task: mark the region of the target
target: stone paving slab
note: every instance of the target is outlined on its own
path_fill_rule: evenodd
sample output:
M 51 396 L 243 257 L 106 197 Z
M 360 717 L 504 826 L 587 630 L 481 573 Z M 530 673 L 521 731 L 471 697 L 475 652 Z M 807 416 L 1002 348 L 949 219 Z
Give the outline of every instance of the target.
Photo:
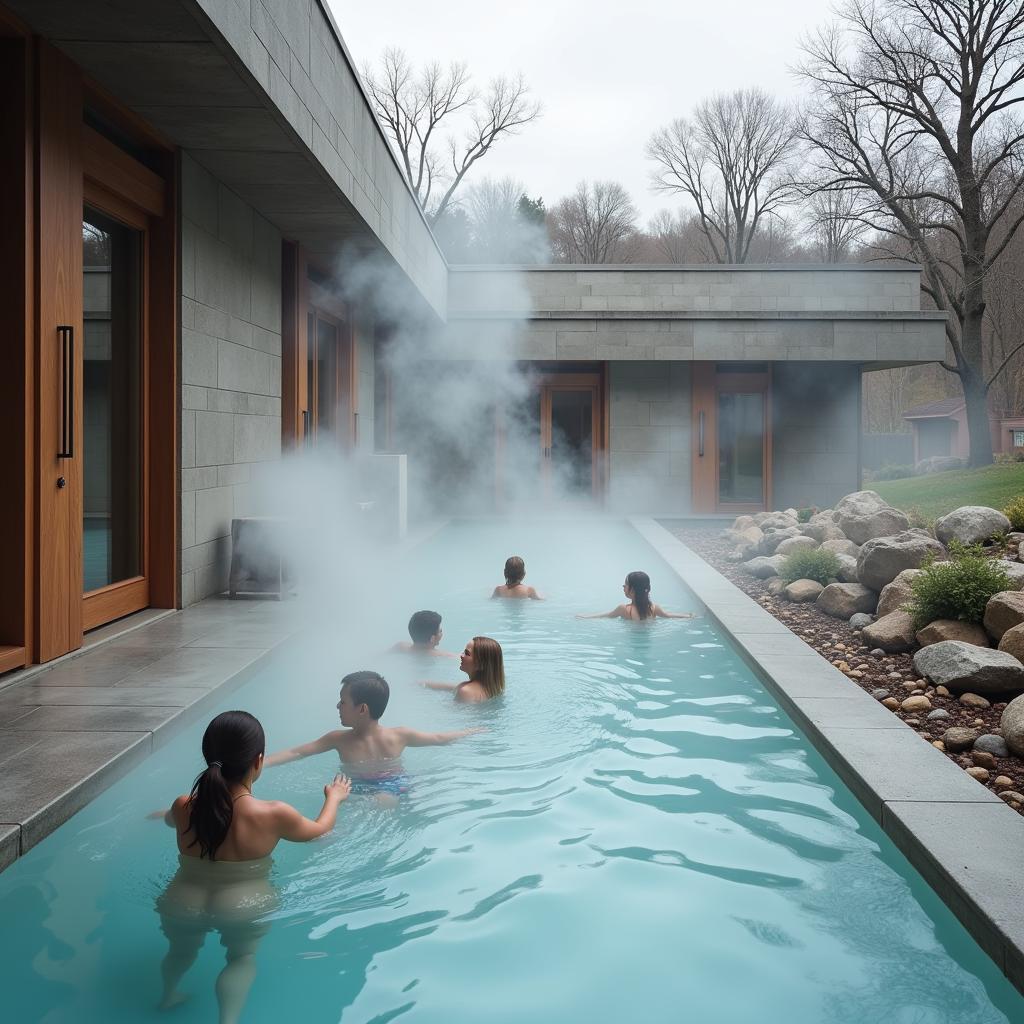
M 1001 800 L 919 736 L 695 554 L 665 528 L 651 519 L 635 518 L 630 523 L 677 572 L 773 694 L 841 778 L 1014 985 L 1024 993 L 1024 875 L 1020 868 L 1024 839 L 1024 819 L 1007 809 Z M 791 634 L 793 641 L 780 641 L 777 626 Z
M 299 626 L 294 607 L 287 602 L 235 601 L 215 597 L 179 613 L 145 616 L 140 626 L 129 623 L 124 631 L 105 628 L 106 638 L 52 664 L 17 673 L 0 692 L 0 870 L 47 835 L 155 749 L 165 744 L 183 727 L 201 717 L 225 693 L 249 680 L 269 651 L 285 642 Z
M 59 732 L 29 734 L 40 741 L 4 767 L 4 782 L 0 790 L 0 821 L 16 822 L 21 825 L 20 854 L 24 853 L 71 816 L 128 769 L 138 763 L 150 752 L 152 738 L 149 732 Z M 0 733 L 0 744 L 7 738 Z
M 0 823 L 0 871 L 7 867 L 19 856 L 20 842 L 20 825 Z
M 949 906 L 1018 989 L 1024 988 L 1024 876 L 1019 869 L 1021 852 L 1024 848 L 1024 819 L 1001 806 L 973 803 L 957 805 L 894 801 L 885 805 L 882 825 L 929 884 L 938 891 Z

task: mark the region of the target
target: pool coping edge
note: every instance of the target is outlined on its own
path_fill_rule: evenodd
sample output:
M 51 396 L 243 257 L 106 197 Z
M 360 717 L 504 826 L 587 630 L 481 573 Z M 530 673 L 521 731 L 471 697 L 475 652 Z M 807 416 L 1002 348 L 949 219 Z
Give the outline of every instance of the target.
M 1024 819 L 915 733 L 692 550 L 661 523 L 649 517 L 630 517 L 628 522 L 681 579 L 754 672 L 913 867 L 1018 990 L 1024 995 L 1024 888 L 1014 854 L 1024 847 Z M 927 767 L 927 775 L 917 780 L 917 792 L 900 793 L 883 788 L 864 748 L 865 734 L 878 733 L 886 746 Z M 845 727 L 840 719 L 829 723 L 814 715 L 812 701 L 834 699 L 870 718 L 881 711 L 893 725 L 878 717 L 878 725 Z M 773 639 L 784 653 L 751 653 L 750 648 L 770 646 Z M 970 843 L 949 842 L 949 836 L 965 838 Z M 788 677 L 787 666 L 801 671 Z M 989 827 L 978 828 L 979 818 Z

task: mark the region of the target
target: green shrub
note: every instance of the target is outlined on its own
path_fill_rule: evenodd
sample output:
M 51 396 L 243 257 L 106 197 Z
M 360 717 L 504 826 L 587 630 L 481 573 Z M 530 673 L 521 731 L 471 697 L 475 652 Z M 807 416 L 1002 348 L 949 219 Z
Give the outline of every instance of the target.
M 911 528 L 923 529 L 931 535 L 935 536 L 935 520 L 927 517 L 922 511 L 919 506 L 914 505 L 905 510 Z
M 817 513 L 818 509 L 814 506 L 797 509 L 797 516 L 798 522 L 803 523 L 809 522 L 813 515 Z
M 839 560 L 834 552 L 818 548 L 797 550 L 786 556 L 782 564 L 780 575 L 786 584 L 802 579 L 814 580 L 825 586 L 836 581 L 840 568 Z
M 887 465 L 879 469 L 875 470 L 872 474 L 872 481 L 885 481 L 909 478 L 913 476 L 913 466 L 909 465 Z
M 1024 531 L 1024 495 L 1014 499 L 1002 510 L 1004 515 L 1009 519 L 1012 531 Z
M 967 547 L 952 542 L 949 547 L 950 557 L 948 561 L 929 560 L 923 567 L 923 572 L 912 581 L 912 596 L 907 608 L 913 618 L 914 628 L 919 629 L 937 619 L 949 619 L 978 624 L 982 623 L 987 602 L 994 594 L 1011 589 L 1012 583 L 1006 572 L 997 565 L 995 560 L 984 557 L 978 544 Z

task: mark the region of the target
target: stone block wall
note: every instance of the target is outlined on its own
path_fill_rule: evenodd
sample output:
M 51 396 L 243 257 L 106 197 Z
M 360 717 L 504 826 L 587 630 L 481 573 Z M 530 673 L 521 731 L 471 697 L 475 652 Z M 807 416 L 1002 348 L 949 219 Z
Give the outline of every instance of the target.
M 450 274 L 449 303 L 450 311 L 511 310 L 494 304 L 511 291 L 501 283 L 514 274 L 524 283 L 533 311 L 586 311 L 795 312 L 914 312 L 920 310 L 920 271 L 912 267 L 870 267 L 859 265 L 799 265 L 648 267 L 583 267 L 554 265 L 537 268 L 454 268 Z
M 232 517 L 256 514 L 252 484 L 262 466 L 281 457 L 281 237 L 280 232 L 187 155 L 183 153 L 181 209 L 182 278 L 181 557 L 181 602 L 185 606 L 226 588 L 230 553 L 230 526 Z
M 826 508 L 860 486 L 860 367 L 853 363 L 814 364 L 776 363 L 773 367 L 772 389 L 773 429 L 773 504 L 775 508 L 802 507 L 813 504 Z
M 610 451 L 609 509 L 619 513 L 642 512 L 686 513 L 690 511 L 691 413 L 691 375 L 687 362 L 643 360 L 610 363 Z

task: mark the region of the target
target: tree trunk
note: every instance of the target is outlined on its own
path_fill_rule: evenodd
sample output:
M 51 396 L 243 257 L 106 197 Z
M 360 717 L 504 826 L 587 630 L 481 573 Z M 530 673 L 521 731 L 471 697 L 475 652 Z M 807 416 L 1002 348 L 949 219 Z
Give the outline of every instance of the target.
M 991 431 L 988 411 L 987 394 L 983 376 L 972 368 L 961 372 L 961 381 L 964 394 L 970 446 L 969 451 L 969 465 L 974 468 L 991 464 L 993 460 Z

